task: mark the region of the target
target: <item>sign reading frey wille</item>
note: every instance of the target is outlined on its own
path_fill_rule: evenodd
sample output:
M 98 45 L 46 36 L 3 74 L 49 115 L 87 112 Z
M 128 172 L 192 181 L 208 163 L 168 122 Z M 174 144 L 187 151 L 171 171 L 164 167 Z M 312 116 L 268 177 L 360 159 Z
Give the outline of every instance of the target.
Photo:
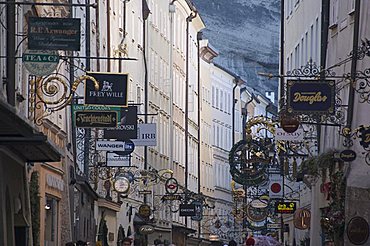
M 81 22 L 79 18 L 51 18 L 29 17 L 28 28 L 28 48 L 32 50 L 65 50 L 80 51 Z
M 335 109 L 335 84 L 334 80 L 287 80 L 287 104 L 288 112 L 292 113 L 315 114 L 333 114 Z
M 84 128 L 101 128 L 116 127 L 121 117 L 121 108 L 119 107 L 93 106 L 95 105 L 72 105 L 72 112 L 73 122 L 77 127 Z
M 128 74 L 101 73 L 93 72 L 88 72 L 86 74 L 95 78 L 99 83 L 99 90 L 96 92 L 93 81 L 89 80 L 86 80 L 85 89 L 85 104 L 98 105 L 116 106 L 123 107 L 128 107 L 127 85 Z

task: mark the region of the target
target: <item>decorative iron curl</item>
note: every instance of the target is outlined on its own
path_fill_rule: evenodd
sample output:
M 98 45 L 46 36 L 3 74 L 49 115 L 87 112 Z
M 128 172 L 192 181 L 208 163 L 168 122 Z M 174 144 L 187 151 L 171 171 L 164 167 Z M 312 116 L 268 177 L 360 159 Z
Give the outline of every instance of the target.
M 37 96 L 36 102 L 36 109 L 42 109 L 42 105 L 44 107 L 44 111 L 39 115 L 35 117 L 35 122 L 37 125 L 41 125 L 43 120 L 54 112 L 62 109 L 66 107 L 71 101 L 76 90 L 80 83 L 84 81 L 89 80 L 93 81 L 95 90 L 99 90 L 99 83 L 94 77 L 87 75 L 83 75 L 78 78 L 70 85 L 67 78 L 60 74 L 52 74 L 44 78 L 40 77 L 35 80 L 37 81 L 30 81 L 30 85 L 35 85 L 35 92 Z
M 323 75 L 326 77 L 335 76 L 335 72 L 334 72 L 329 69 L 321 70 L 321 68 L 311 59 L 310 59 L 305 66 L 300 66 L 302 67 L 294 69 L 291 71 L 287 71 L 287 76 L 290 77 L 320 77 L 318 76 Z

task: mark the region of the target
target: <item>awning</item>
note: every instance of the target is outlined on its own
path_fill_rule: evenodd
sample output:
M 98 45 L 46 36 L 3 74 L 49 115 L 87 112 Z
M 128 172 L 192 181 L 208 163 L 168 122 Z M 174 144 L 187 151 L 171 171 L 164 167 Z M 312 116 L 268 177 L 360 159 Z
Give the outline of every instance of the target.
M 0 146 L 6 146 L 11 151 L 23 159 L 28 162 L 55 162 L 60 161 L 61 155 L 57 149 L 49 142 L 46 136 L 28 123 L 26 119 L 21 118 L 15 111 L 15 109 L 8 104 L 1 100 L 0 101 Z

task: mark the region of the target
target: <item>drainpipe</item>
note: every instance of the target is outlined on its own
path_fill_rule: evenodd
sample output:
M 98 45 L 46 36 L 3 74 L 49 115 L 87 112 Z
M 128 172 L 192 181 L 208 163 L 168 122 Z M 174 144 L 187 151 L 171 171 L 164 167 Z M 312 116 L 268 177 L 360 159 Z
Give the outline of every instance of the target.
M 233 99 L 232 106 L 232 145 L 236 144 L 235 143 L 235 104 L 237 103 L 237 99 L 235 99 L 235 92 L 237 85 L 238 87 L 238 82 L 240 79 L 240 78 L 238 75 L 234 80 L 235 85 L 234 85 L 233 89 L 232 98 Z
M 360 11 L 360 0 L 356 0 L 355 3 L 355 14 L 354 12 L 355 17 L 354 28 L 353 39 L 353 43 L 352 54 L 353 52 L 351 67 L 351 82 L 355 81 L 356 77 L 357 64 L 358 56 L 357 52 L 358 48 L 359 36 Z M 346 127 L 351 129 L 353 120 L 354 99 L 355 95 L 355 91 L 353 86 L 350 86 L 349 91 L 348 107 L 348 111 Z
M 145 117 L 144 118 L 144 123 L 147 123 L 148 121 L 148 73 L 146 55 L 147 42 L 146 31 L 146 19 L 147 18 L 143 19 L 143 51 L 144 71 L 144 91 L 145 95 L 144 110 Z M 147 170 L 148 166 L 148 150 L 147 146 L 144 146 L 144 170 Z M 144 205 L 147 202 L 146 195 L 144 195 Z
M 202 193 L 201 192 L 201 141 L 201 99 L 202 101 L 201 93 L 201 85 L 200 87 L 201 79 L 200 81 L 201 77 L 200 71 L 201 73 L 200 58 L 200 40 L 202 40 L 202 37 L 203 33 L 198 31 L 197 36 L 197 54 L 198 80 L 197 78 L 198 84 L 198 89 L 197 87 L 198 93 L 198 132 L 197 136 L 198 140 L 198 164 L 197 162 L 198 168 L 198 175 L 197 173 L 198 179 L 198 194 Z M 201 221 L 199 221 L 198 224 L 198 238 L 200 238 L 201 232 Z
M 280 7 L 281 7 L 280 11 L 281 11 L 280 30 L 280 76 L 279 80 L 280 84 L 279 88 L 280 90 L 280 102 L 283 106 L 284 105 L 285 97 L 284 76 L 283 78 L 284 72 L 284 37 L 284 22 L 285 18 L 284 9 L 284 0 L 281 0 Z
M 189 32 L 190 34 L 189 27 L 189 23 L 197 16 L 197 12 L 196 11 L 192 13 L 186 18 L 186 69 L 185 98 L 185 189 L 188 189 L 188 139 L 189 135 L 188 128 L 188 103 L 189 97 L 188 99 L 189 87 L 189 36 Z M 187 218 L 185 218 L 185 224 L 187 228 Z
M 15 73 L 16 69 L 15 46 L 15 15 L 16 17 L 15 11 L 15 7 L 14 0 L 8 0 L 9 4 L 6 5 L 6 14 L 7 12 L 6 19 L 7 30 L 6 41 L 6 53 L 7 57 L 6 72 L 6 83 L 7 101 L 10 105 L 15 106 L 15 83 L 16 77 Z
M 174 153 L 173 148 L 174 144 L 173 137 L 174 139 L 173 132 L 174 134 L 173 113 L 173 86 L 174 82 L 173 77 L 173 60 L 174 26 L 174 14 L 176 10 L 176 7 L 174 3 L 177 0 L 172 0 L 172 1 L 169 6 L 170 24 L 170 33 L 169 56 L 169 82 L 170 86 L 169 91 L 169 120 L 170 118 L 169 125 L 169 130 L 170 128 L 169 135 L 169 169 L 174 170 L 173 157 Z M 172 228 L 173 224 L 173 220 L 174 220 L 171 214 L 169 215 L 170 219 L 169 218 L 171 228 L 170 237 L 170 241 L 172 244 L 173 240 L 173 230 Z M 177 173 L 174 174 L 177 175 Z
M 107 3 L 107 15 L 106 19 L 107 23 L 107 56 L 110 57 L 111 57 L 111 41 L 110 24 L 110 1 L 106 1 Z M 111 63 L 109 59 L 107 61 L 107 71 L 110 72 L 111 70 Z

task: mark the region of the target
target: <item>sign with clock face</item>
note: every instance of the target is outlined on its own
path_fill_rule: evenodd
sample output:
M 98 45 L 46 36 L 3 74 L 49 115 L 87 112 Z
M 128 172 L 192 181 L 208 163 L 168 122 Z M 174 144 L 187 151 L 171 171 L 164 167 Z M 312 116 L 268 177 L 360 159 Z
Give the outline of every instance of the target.
M 129 191 L 130 187 L 130 180 L 129 182 L 128 178 L 120 176 L 119 178 L 118 176 L 114 182 L 114 188 L 117 192 L 122 193 L 127 193 Z

